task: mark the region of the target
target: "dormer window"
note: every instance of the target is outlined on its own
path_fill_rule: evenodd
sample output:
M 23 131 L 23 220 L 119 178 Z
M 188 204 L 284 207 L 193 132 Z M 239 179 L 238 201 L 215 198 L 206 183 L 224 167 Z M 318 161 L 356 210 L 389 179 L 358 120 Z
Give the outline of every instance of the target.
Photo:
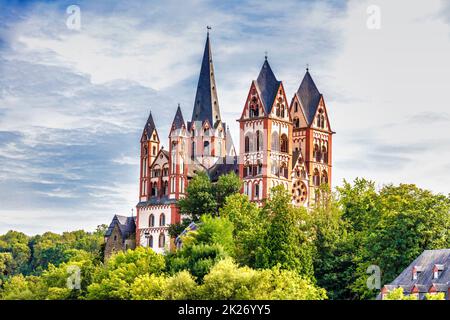
M 412 272 L 412 280 L 418 280 L 418 277 L 419 279 L 421 273 L 423 270 L 424 269 L 420 266 L 414 266 Z
M 441 275 L 444 269 L 444 265 L 440 264 L 435 264 L 433 268 L 433 279 L 439 279 L 439 278 Z

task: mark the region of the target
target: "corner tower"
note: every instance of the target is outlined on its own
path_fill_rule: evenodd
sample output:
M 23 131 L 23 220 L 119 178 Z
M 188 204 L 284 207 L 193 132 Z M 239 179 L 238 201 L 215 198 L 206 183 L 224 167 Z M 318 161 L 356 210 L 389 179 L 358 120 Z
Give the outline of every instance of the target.
M 299 163 L 298 174 L 298 182 L 294 182 L 294 186 L 293 193 L 294 203 L 310 206 L 316 201 L 318 195 L 316 192 L 320 185 L 327 183 L 331 186 L 332 162 L 332 136 L 335 132 L 332 131 L 326 105 L 323 96 L 319 91 L 312 78 L 308 68 L 300 85 L 291 102 L 290 113 L 293 120 L 293 143 L 294 153 L 298 154 Z M 301 179 L 305 183 L 300 183 Z
M 151 112 L 150 112 L 149 116 L 145 125 L 141 136 L 140 145 L 141 146 L 140 159 L 140 201 L 145 201 L 148 199 L 150 188 L 150 167 L 156 158 L 158 153 L 160 149 L 160 141 L 158 133 Z
M 282 82 L 277 80 L 266 57 L 260 72 L 256 80 L 252 81 L 245 105 L 241 117 L 238 121 L 240 125 L 240 157 L 239 168 L 240 176 L 244 182 L 244 192 L 252 201 L 259 202 L 269 197 L 271 188 L 278 185 L 282 185 L 289 191 L 291 187 L 290 179 L 292 164 L 292 145 L 291 141 L 292 127 L 285 91 Z

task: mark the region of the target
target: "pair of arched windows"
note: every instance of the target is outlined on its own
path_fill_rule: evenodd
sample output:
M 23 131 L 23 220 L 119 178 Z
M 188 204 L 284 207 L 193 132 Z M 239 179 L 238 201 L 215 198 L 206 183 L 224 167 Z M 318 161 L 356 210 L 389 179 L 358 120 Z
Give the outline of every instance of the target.
M 325 118 L 323 109 L 321 109 L 320 108 L 319 113 L 317 116 L 317 127 L 324 129 L 325 127 Z
M 318 187 L 319 186 L 322 184 L 324 184 L 328 183 L 328 173 L 324 170 L 323 169 L 321 176 L 318 169 L 316 168 L 314 171 L 313 178 L 313 182 L 314 186 Z
M 282 134 L 279 138 L 278 131 L 273 131 L 271 137 L 272 141 L 271 142 L 271 147 L 272 151 L 279 151 L 284 153 L 288 153 L 289 151 L 289 143 L 288 138 L 286 134 Z
M 255 135 L 255 137 L 254 138 L 252 133 L 247 133 L 244 140 L 244 145 L 245 151 L 246 153 L 256 151 L 262 151 L 263 149 L 264 143 L 263 136 L 262 132 L 258 130 Z
M 162 212 L 159 218 L 159 226 L 165 226 L 166 223 L 165 214 L 163 213 Z M 149 227 L 154 227 L 155 225 L 155 218 L 153 214 L 150 214 L 149 219 Z
M 158 246 L 161 248 L 163 248 L 165 245 L 165 236 L 162 232 L 159 236 L 158 242 Z M 154 240 L 152 235 L 151 235 L 147 237 L 147 246 L 151 248 L 153 248 L 154 244 Z

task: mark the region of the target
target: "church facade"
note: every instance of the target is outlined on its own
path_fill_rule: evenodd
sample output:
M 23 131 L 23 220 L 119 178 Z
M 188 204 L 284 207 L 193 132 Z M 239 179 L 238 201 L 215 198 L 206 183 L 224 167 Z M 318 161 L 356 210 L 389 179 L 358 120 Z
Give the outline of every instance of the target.
M 238 120 L 240 130 L 239 155 L 236 151 L 228 128 L 221 118 L 209 34 L 208 32 L 205 46 L 191 120 L 186 123 L 179 105 L 176 111 L 168 136 L 169 142 L 168 150 L 162 147 L 159 133 L 151 113 L 144 127 L 140 142 L 140 160 L 139 201 L 137 205 L 136 228 L 136 245 L 152 247 L 158 254 L 176 247 L 168 233 L 168 225 L 182 221 L 176 204 L 178 200 L 186 196 L 186 189 L 190 180 L 200 171 L 206 172 L 214 182 L 222 174 L 234 172 L 243 180 L 243 192 L 253 201 L 260 205 L 269 197 L 271 188 L 280 184 L 292 193 L 292 203 L 297 206 L 311 207 L 316 199 L 316 191 L 320 184 L 331 182 L 332 154 L 332 132 L 324 98 L 317 88 L 308 70 L 289 103 L 282 81 L 278 81 L 266 58 L 257 79 L 251 82 L 250 87 L 241 116 Z

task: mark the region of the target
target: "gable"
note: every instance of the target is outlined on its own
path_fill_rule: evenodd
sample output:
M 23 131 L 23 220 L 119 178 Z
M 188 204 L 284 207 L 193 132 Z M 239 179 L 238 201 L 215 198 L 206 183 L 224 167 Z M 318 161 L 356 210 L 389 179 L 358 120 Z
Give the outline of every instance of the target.
M 253 109 L 253 110 L 257 110 L 258 114 L 259 115 L 254 117 L 261 117 L 266 115 L 266 114 L 260 95 L 259 91 L 256 86 L 254 81 L 252 81 L 245 105 L 243 111 L 241 115 L 241 119 L 248 118 L 250 118 L 250 110 Z
M 323 97 L 321 97 L 316 110 L 312 119 L 312 121 L 310 124 L 311 127 L 316 128 L 321 130 L 325 130 L 331 132 L 330 122 L 329 119 L 326 106 L 325 105 Z

